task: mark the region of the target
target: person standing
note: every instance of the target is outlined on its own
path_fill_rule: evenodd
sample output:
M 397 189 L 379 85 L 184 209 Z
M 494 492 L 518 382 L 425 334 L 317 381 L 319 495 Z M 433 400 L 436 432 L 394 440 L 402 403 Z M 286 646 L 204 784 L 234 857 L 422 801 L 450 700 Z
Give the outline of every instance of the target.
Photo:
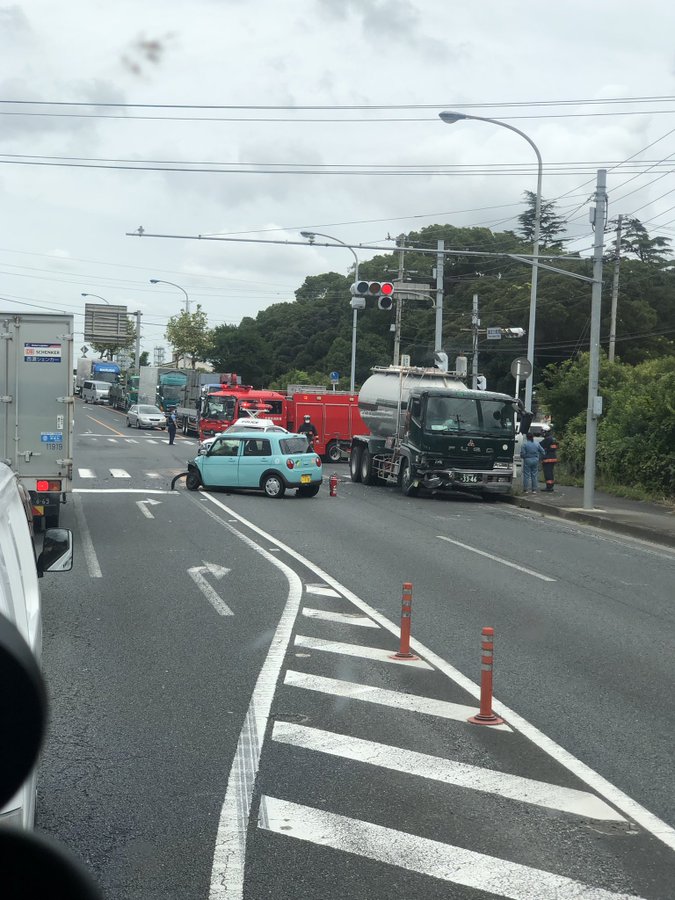
M 543 470 L 546 487 L 545 492 L 554 492 L 554 471 L 557 460 L 558 443 L 551 428 L 540 443 L 544 451 L 543 464 Z
M 544 456 L 544 449 L 541 444 L 534 441 L 533 433 L 529 432 L 526 436 L 526 440 L 523 442 L 520 453 L 522 461 L 524 493 L 537 493 L 539 460 Z
M 173 446 L 177 428 L 177 420 L 176 416 L 175 409 L 172 408 L 168 413 L 167 418 L 167 428 L 169 439 L 168 444 Z
M 310 414 L 305 414 L 303 423 L 298 427 L 298 433 L 302 434 L 306 434 L 308 443 L 308 448 L 311 452 L 314 449 L 313 446 L 318 434 L 316 427 L 311 421 Z

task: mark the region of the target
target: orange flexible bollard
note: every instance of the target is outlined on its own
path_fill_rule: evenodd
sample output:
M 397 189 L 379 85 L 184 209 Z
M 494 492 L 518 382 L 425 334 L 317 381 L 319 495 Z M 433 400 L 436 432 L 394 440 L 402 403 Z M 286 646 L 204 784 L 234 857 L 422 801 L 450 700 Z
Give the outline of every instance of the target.
M 479 712 L 467 720 L 473 724 L 486 725 L 497 725 L 505 722 L 492 711 L 493 673 L 494 628 L 485 626 L 482 630 L 481 651 L 482 649 L 481 663 L 480 708 Z
M 407 582 L 402 585 L 402 604 L 401 619 L 400 642 L 400 649 L 392 658 L 397 659 L 415 660 L 419 659 L 410 650 L 411 623 L 412 603 L 412 583 Z

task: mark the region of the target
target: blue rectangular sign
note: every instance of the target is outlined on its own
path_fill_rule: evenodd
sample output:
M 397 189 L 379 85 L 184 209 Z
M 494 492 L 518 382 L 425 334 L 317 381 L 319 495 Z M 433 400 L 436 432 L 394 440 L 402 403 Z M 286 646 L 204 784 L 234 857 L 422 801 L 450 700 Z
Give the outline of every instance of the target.
M 59 433 L 40 433 L 40 441 L 43 443 L 63 443 L 63 432 Z

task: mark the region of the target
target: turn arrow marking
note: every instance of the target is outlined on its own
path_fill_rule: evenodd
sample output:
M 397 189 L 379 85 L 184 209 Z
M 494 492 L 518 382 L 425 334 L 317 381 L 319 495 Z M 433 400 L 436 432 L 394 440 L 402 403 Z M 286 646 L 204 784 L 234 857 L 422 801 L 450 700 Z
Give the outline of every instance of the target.
M 192 567 L 187 570 L 190 576 L 216 611 L 221 615 L 226 616 L 230 616 L 234 614 L 231 610 L 212 586 L 205 578 L 207 572 L 219 580 L 231 570 L 222 566 L 204 561 L 204 565 Z
M 153 499 L 148 499 L 146 500 L 136 501 L 136 504 L 144 516 L 149 519 L 154 519 L 154 516 L 147 507 L 151 505 L 160 505 L 162 501 L 158 501 Z

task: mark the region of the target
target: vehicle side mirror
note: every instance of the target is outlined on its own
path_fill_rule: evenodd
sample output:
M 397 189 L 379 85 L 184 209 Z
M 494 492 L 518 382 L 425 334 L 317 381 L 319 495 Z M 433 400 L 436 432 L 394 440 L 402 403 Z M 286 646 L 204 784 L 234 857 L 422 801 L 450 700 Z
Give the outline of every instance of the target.
M 519 427 L 519 432 L 522 434 L 527 434 L 529 430 L 534 417 L 533 413 L 526 411 L 522 412 Z
M 50 528 L 45 531 L 42 551 L 37 559 L 37 571 L 40 578 L 46 571 L 62 572 L 71 570 L 73 563 L 73 545 L 72 530 L 61 528 Z
M 199 448 L 198 451 L 198 455 L 202 456 L 205 455 L 209 455 L 209 448 Z

